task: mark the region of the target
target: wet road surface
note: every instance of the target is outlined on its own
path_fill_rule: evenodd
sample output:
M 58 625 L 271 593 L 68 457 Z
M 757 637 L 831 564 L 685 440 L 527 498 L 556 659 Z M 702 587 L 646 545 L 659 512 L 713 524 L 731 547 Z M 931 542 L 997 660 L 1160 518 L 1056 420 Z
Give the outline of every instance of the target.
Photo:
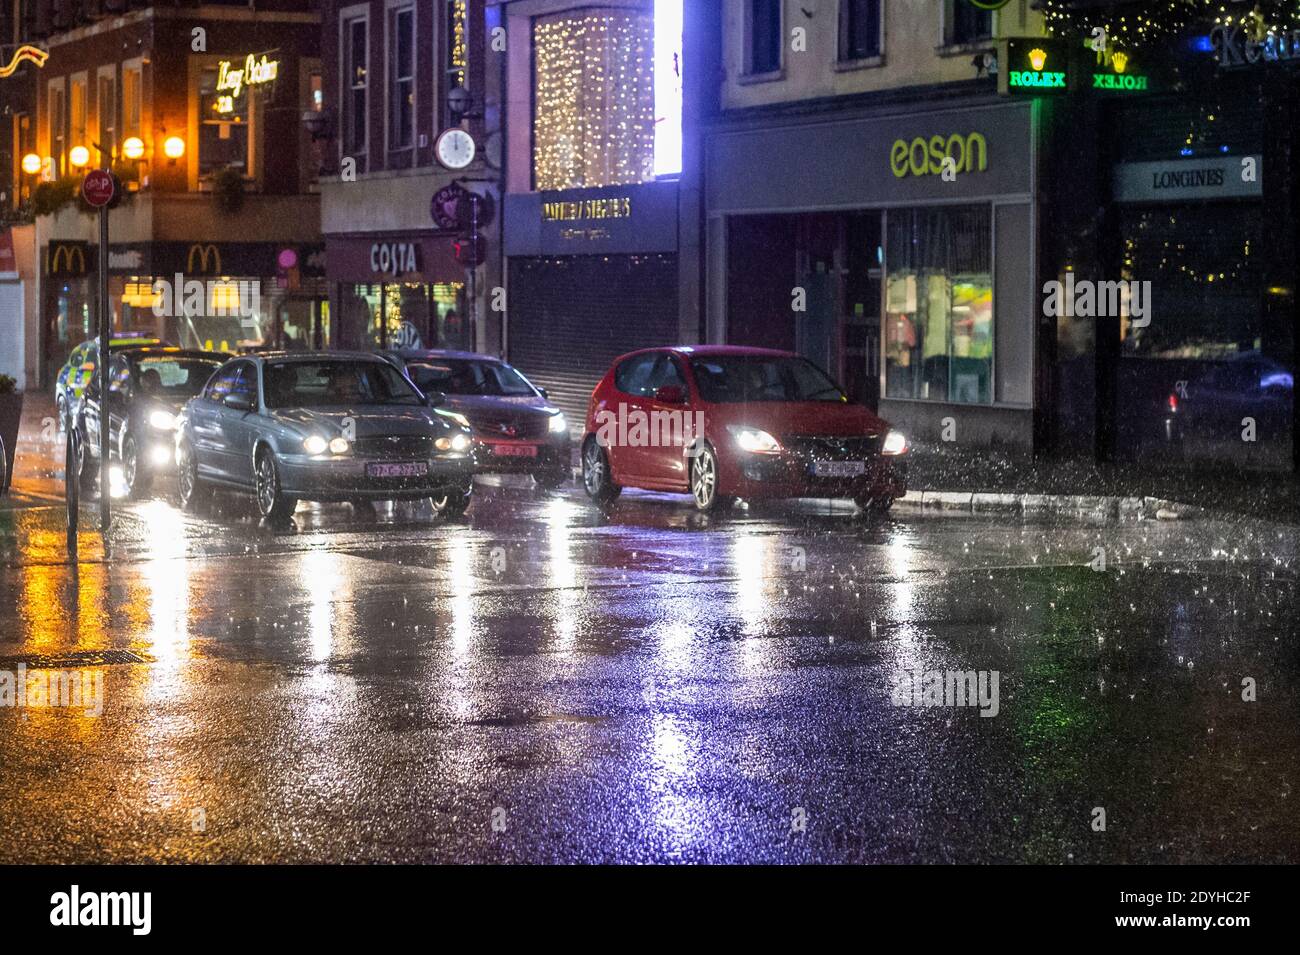
M 631 493 L 602 513 L 573 488 L 552 495 L 525 487 L 481 487 L 466 519 L 450 523 L 413 504 L 359 516 L 349 505 L 301 506 L 291 529 L 261 527 L 247 502 L 225 496 L 217 514 L 185 516 L 166 499 L 121 505 L 107 557 L 87 505 L 77 564 L 65 556 L 61 507 L 0 512 L 0 671 L 83 668 L 104 674 L 103 714 L 65 708 L 0 707 L 0 861 L 975 862 L 1300 862 L 1295 529 L 1261 521 L 1098 523 L 908 514 L 868 520 L 843 503 L 794 502 L 705 518 L 684 497 Z M 894 705 L 900 672 L 998 671 L 996 716 L 972 707 Z M 1243 701 L 1243 679 L 1254 680 L 1256 700 Z

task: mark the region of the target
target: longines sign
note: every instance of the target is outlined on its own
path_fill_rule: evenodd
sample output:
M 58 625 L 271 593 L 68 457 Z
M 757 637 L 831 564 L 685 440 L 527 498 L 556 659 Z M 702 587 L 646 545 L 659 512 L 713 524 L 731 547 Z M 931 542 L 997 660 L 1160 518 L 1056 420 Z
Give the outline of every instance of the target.
M 1155 162 L 1121 163 L 1115 167 L 1114 182 L 1115 199 L 1120 202 L 1154 202 L 1258 197 L 1262 195 L 1263 160 L 1261 156 L 1237 156 Z

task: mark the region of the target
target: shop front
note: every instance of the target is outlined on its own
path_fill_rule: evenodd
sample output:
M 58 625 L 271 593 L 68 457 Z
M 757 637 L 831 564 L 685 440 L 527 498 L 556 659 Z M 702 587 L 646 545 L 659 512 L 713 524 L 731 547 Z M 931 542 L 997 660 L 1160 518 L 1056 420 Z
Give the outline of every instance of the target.
M 323 247 L 318 244 L 290 245 L 267 243 L 155 242 L 151 243 L 110 244 L 108 255 L 108 295 L 113 333 L 152 336 L 183 347 L 235 352 L 279 348 L 307 348 L 328 337 L 329 310 L 324 281 Z M 51 240 L 45 249 L 44 380 L 49 383 L 77 344 L 96 336 L 98 329 L 98 245 L 83 241 Z
M 505 200 L 504 232 L 510 309 L 506 349 L 511 362 L 544 389 L 571 420 L 583 421 L 591 391 L 618 355 L 641 348 L 680 342 L 678 307 L 678 185 L 674 180 L 621 186 L 508 194 Z
M 336 317 L 336 332 L 329 343 L 332 347 L 354 349 L 427 348 L 473 350 L 475 340 L 474 309 L 467 308 L 465 267 L 455 259 L 452 237 L 445 234 L 413 235 L 374 234 L 363 237 L 327 237 L 330 282 Z
M 828 370 L 852 396 L 920 439 L 1026 450 L 1033 446 L 1036 273 L 1034 179 L 1037 108 L 1033 103 L 991 103 L 984 97 L 958 108 L 907 109 L 828 120 L 824 114 L 767 120 L 731 120 L 708 135 L 706 181 L 710 341 L 793 349 Z

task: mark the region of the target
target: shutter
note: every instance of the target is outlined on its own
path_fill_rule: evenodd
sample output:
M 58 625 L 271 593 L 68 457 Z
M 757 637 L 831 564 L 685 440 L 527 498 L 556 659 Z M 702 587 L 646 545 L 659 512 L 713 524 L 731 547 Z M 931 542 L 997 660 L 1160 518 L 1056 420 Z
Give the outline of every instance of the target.
M 617 356 L 640 348 L 678 344 L 677 256 L 673 255 L 642 256 L 588 256 L 561 258 L 511 258 L 509 269 L 509 361 L 540 387 L 546 388 L 552 400 L 570 420 L 573 435 L 581 434 L 591 392 Z

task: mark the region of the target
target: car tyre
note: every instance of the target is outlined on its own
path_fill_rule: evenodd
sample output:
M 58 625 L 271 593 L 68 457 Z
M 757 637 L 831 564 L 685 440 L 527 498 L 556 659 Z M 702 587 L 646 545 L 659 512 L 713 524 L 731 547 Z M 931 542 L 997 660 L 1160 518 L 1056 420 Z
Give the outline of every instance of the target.
M 472 478 L 460 487 L 449 489 L 445 494 L 431 498 L 431 503 L 435 514 L 451 519 L 458 518 L 464 515 L 472 498 L 473 486 Z
M 178 449 L 178 490 L 182 509 L 191 512 L 196 512 L 204 508 L 211 500 L 211 490 L 198 476 L 196 459 L 188 443 L 182 443 Z
M 123 439 L 121 456 L 123 481 L 129 496 L 134 499 L 146 497 L 151 489 L 153 474 L 141 466 L 138 446 L 132 434 L 128 432 Z
M 719 493 L 718 488 L 719 472 L 717 456 L 711 445 L 706 443 L 690 459 L 689 475 L 690 479 L 690 490 L 698 510 L 711 513 L 728 511 L 734 504 L 736 498 Z
M 894 497 L 877 497 L 865 495 L 859 495 L 854 498 L 855 503 L 866 516 L 886 516 L 892 508 L 894 501 Z
M 82 430 L 78 427 L 75 440 L 76 454 L 77 479 L 80 491 L 87 494 L 92 493 L 96 490 L 99 469 L 98 462 L 91 458 L 87 445 L 87 441 Z
M 588 438 L 583 450 L 582 463 L 584 488 L 591 499 L 600 504 L 610 503 L 620 495 L 622 488 L 613 481 L 611 465 L 606 451 L 594 437 Z
M 65 430 L 68 425 L 68 411 L 66 399 L 62 393 L 56 394 L 56 416 L 59 430 Z
M 258 452 L 255 462 L 255 495 L 259 512 L 264 519 L 271 523 L 282 523 L 290 518 L 297 506 L 297 499 L 284 493 L 273 453 L 268 449 L 264 448 Z

